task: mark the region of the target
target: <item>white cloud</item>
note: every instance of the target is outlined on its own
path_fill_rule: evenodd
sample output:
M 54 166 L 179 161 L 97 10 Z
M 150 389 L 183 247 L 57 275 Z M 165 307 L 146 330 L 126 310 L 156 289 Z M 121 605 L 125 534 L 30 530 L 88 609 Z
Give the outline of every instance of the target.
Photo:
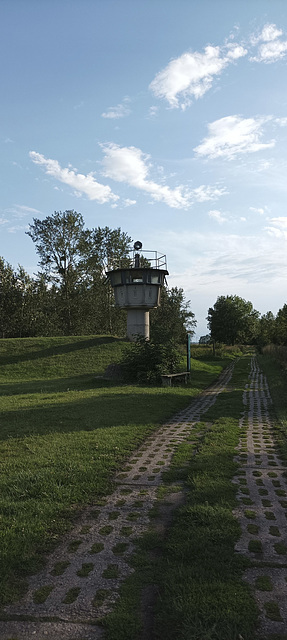
M 7 214 L 12 214 L 14 218 L 19 219 L 23 219 L 21 218 L 25 217 L 30 214 L 42 214 L 42 212 L 37 209 L 24 205 L 20 205 L 16 204 L 11 207 L 5 209 L 4 212 L 7 216 Z
M 286 216 L 282 216 L 282 217 L 271 218 L 270 221 L 272 223 L 283 229 L 286 229 L 287 231 L 287 218 Z
M 213 219 L 220 224 L 222 224 L 227 221 L 227 218 L 218 210 L 210 210 L 208 213 L 209 217 Z
M 105 176 L 119 182 L 124 182 L 135 188 L 148 193 L 154 201 L 159 201 L 163 202 L 172 208 L 182 209 L 186 209 L 190 207 L 194 201 L 203 202 L 209 200 L 214 200 L 218 198 L 227 191 L 223 188 L 204 185 L 191 190 L 182 185 L 172 188 L 164 184 L 160 184 L 150 179 L 149 174 L 152 168 L 149 155 L 145 154 L 139 149 L 135 147 L 121 147 L 115 144 L 112 143 L 101 146 L 105 154 L 103 161 L 103 172 Z
M 131 100 L 127 97 L 122 101 L 124 102 L 120 103 L 114 107 L 108 107 L 107 111 L 101 114 L 103 118 L 112 119 L 119 119 L 127 116 L 130 115 L 131 111 L 129 107 L 127 105 L 130 101 Z
M 276 40 L 271 42 L 260 45 L 258 50 L 258 54 L 251 59 L 252 61 L 269 63 L 277 61 L 277 60 L 285 57 L 287 50 L 287 41 Z
M 237 115 L 232 116 L 227 116 L 208 124 L 209 136 L 205 138 L 201 144 L 197 146 L 194 150 L 199 156 L 205 156 L 212 158 L 224 157 L 230 159 L 238 154 L 254 152 L 273 147 L 275 143 L 274 139 L 266 143 L 261 142 L 262 132 L 263 125 L 272 118 L 270 116 L 253 118 L 243 118 Z
M 143 153 L 140 149 L 133 147 L 121 147 L 115 144 L 111 143 L 105 145 L 101 145 L 105 155 L 103 162 L 104 172 L 105 176 L 119 182 L 125 182 L 134 187 L 150 194 L 153 200 L 165 202 L 169 207 L 187 209 L 191 203 L 190 192 L 181 185 L 173 189 L 165 185 L 159 184 L 147 178 L 152 165 L 149 161 L 150 156 Z
M 268 235 L 272 236 L 276 238 L 282 238 L 286 240 L 287 240 L 287 217 L 282 216 L 284 217 L 271 218 L 269 222 L 270 222 L 270 226 L 265 227 L 265 231 L 267 231 Z
M 191 98 L 197 99 L 203 96 L 211 87 L 215 77 L 219 75 L 227 65 L 247 54 L 247 50 L 243 47 L 235 43 L 228 43 L 224 48 L 209 45 L 205 47 L 204 53 L 196 52 L 186 52 L 179 57 L 173 60 L 161 71 L 154 78 L 149 87 L 157 98 L 166 98 L 171 108 L 180 107 L 185 108 L 190 104 Z
M 127 207 L 135 205 L 137 201 L 136 200 L 128 199 L 128 198 L 124 200 L 124 206 Z
M 228 193 L 225 187 L 221 187 L 206 185 L 202 185 L 193 189 L 192 192 L 194 199 L 198 202 L 204 202 L 218 199 L 218 198 Z
M 249 207 L 249 210 L 253 212 L 258 213 L 261 215 L 263 215 L 265 213 L 265 209 L 261 207 Z
M 16 225 L 11 227 L 10 227 L 6 230 L 10 233 L 15 233 L 19 231 L 23 231 L 29 230 L 29 225 Z
M 149 109 L 149 117 L 151 118 L 155 118 L 157 116 L 159 109 L 159 107 L 157 106 L 151 106 Z
M 226 57 L 232 60 L 235 60 L 245 56 L 248 53 L 246 48 L 245 48 L 241 45 L 239 45 L 235 43 L 228 43 L 227 46 L 227 50 Z
M 266 24 L 263 29 L 260 35 L 256 37 L 253 36 L 251 40 L 252 44 L 259 44 L 257 54 L 249 59 L 252 61 L 270 63 L 277 61 L 277 60 L 285 57 L 287 50 L 287 41 L 281 40 L 279 39 L 283 34 L 282 30 L 277 28 L 275 24 Z
M 277 29 L 276 24 L 272 24 L 269 23 L 265 24 L 260 34 L 257 36 L 252 35 L 251 38 L 251 42 L 252 44 L 256 44 L 261 41 L 266 42 L 270 42 L 273 40 L 275 40 L 281 36 L 282 36 L 282 29 Z
M 119 196 L 115 195 L 109 186 L 97 182 L 91 173 L 86 175 L 78 173 L 74 170 L 70 170 L 69 168 L 62 168 L 57 160 L 47 159 L 42 155 L 36 152 L 32 151 L 29 154 L 33 162 L 38 165 L 42 166 L 47 174 L 75 189 L 78 194 L 85 194 L 91 200 L 95 200 L 101 204 L 118 200 Z
M 0 225 L 1 225 L 5 224 L 9 222 L 8 220 L 4 218 L 0 218 Z
M 280 118 L 276 118 L 275 117 L 274 122 L 277 124 L 282 127 L 283 127 L 287 126 L 287 117 L 282 117 Z
M 25 205 L 20 205 L 16 204 L 15 206 L 16 210 L 25 213 L 23 214 L 33 213 L 38 214 L 43 213 L 39 210 Z

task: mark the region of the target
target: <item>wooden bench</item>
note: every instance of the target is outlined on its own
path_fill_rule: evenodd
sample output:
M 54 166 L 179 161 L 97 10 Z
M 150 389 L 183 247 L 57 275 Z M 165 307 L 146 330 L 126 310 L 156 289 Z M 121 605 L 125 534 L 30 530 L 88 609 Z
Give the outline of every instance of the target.
M 162 385 L 163 386 L 172 386 L 172 382 L 176 380 L 183 380 L 186 385 L 190 375 L 190 372 L 179 372 L 181 373 L 177 373 L 161 375 Z

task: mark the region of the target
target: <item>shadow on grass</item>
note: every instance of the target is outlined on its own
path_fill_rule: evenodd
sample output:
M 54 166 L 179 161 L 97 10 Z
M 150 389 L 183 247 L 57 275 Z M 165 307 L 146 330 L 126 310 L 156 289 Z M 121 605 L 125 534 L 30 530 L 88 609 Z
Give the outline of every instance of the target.
M 28 350 L 14 355 L 12 353 L 0 355 L 0 365 L 2 366 L 12 364 L 16 364 L 48 357 L 66 354 L 91 348 L 104 344 L 110 344 L 116 342 L 125 342 L 126 340 L 122 338 L 118 338 L 111 336 L 96 336 L 87 338 L 88 339 L 62 338 L 63 344 L 55 343 L 61 340 L 61 338 L 55 339 L 54 338 L 55 344 L 46 348 L 43 342 L 43 348 L 38 349 L 37 351 L 31 350 L 37 343 L 37 339 L 22 339 L 21 345 Z M 48 339 L 51 344 L 51 338 Z
M 136 425 L 157 424 L 169 418 L 172 414 L 181 409 L 189 403 L 190 398 L 181 394 L 164 392 L 152 394 L 143 390 L 140 394 L 136 386 L 133 392 L 125 392 L 123 387 L 115 387 L 109 393 L 107 389 L 101 394 L 69 401 L 68 396 L 62 396 L 62 402 L 57 398 L 53 401 L 53 397 L 42 395 L 39 399 L 39 404 L 33 407 L 23 405 L 17 410 L 2 411 L 1 441 L 13 437 L 20 438 L 33 435 L 43 435 L 51 433 L 67 433 L 93 430 L 132 424 Z
M 49 378 L 37 380 L 30 380 L 22 382 L 14 382 L 2 383 L 0 386 L 0 396 L 8 396 L 45 393 L 44 394 L 60 392 L 65 392 L 75 390 L 85 390 L 97 388 L 108 387 L 118 385 L 118 381 L 108 380 L 105 378 L 90 373 L 71 377 Z

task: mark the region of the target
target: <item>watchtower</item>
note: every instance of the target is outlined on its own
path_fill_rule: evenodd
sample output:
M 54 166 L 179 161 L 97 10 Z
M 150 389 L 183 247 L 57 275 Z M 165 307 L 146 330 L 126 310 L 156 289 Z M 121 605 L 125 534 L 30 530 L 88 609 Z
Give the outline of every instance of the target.
M 139 253 L 142 248 L 142 242 L 135 242 L 131 257 L 120 261 L 119 267 L 107 271 L 107 276 L 114 290 L 115 302 L 116 306 L 127 310 L 127 337 L 133 341 L 140 335 L 149 340 L 149 310 L 160 305 L 160 300 L 161 288 L 164 283 L 166 275 L 168 275 L 166 259 L 166 255 L 161 255 L 154 251 L 146 251 Z

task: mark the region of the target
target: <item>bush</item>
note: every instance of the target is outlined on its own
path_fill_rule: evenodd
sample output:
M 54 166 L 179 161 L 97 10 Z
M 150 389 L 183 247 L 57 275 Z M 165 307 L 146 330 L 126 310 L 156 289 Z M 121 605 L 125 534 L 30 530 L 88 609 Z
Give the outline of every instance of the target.
M 161 375 L 175 372 L 180 367 L 181 359 L 180 354 L 172 341 L 162 344 L 153 341 L 149 341 L 141 337 L 132 345 L 121 364 L 122 369 L 125 377 L 128 381 L 149 384 L 156 384 L 161 382 Z

